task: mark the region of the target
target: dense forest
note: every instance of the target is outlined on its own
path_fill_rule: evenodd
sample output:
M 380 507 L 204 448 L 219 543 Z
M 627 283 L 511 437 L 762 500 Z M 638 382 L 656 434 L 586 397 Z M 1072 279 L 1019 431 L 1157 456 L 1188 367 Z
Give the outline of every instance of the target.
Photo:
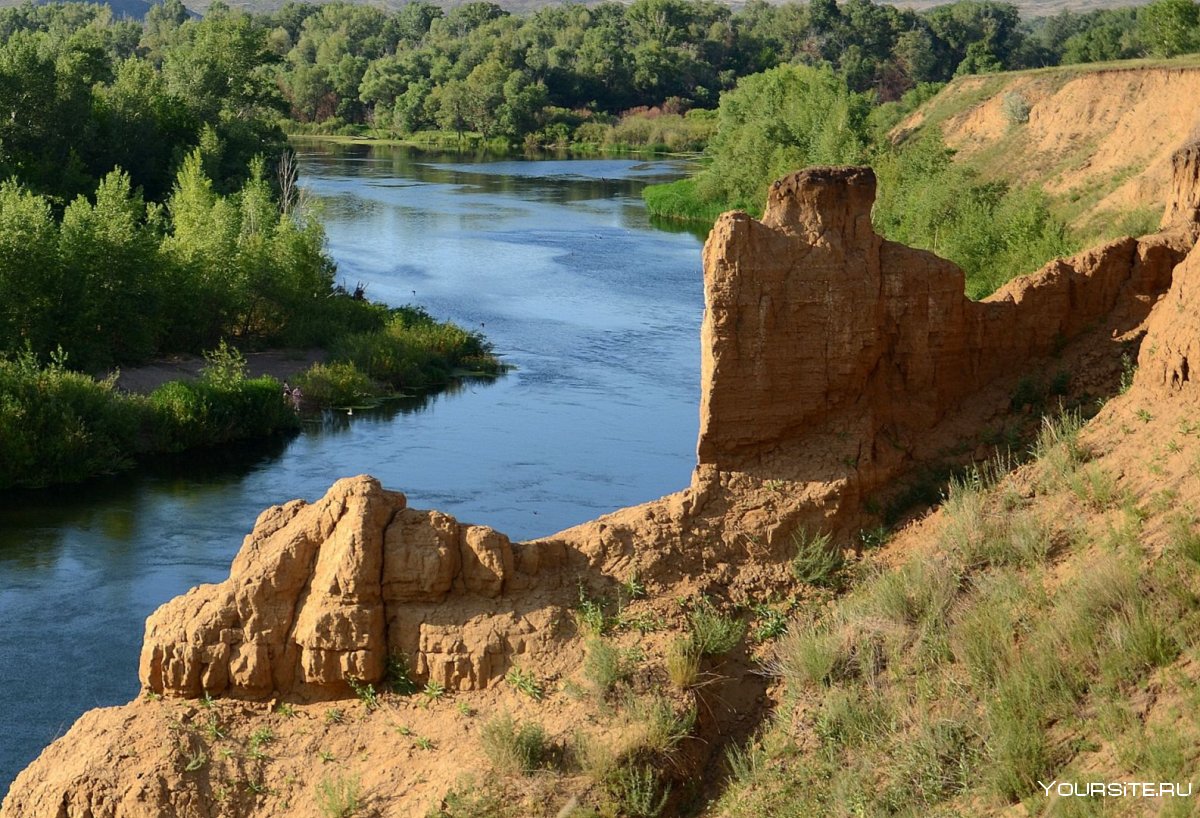
M 1047 19 L 1022 21 L 1015 6 L 999 2 L 963 0 L 920 13 L 864 0 L 776 4 L 754 0 L 738 11 L 709 0 L 658 0 L 547 7 L 527 16 L 513 16 L 492 3 L 471 2 L 449 10 L 418 0 L 391 14 L 371 7 L 338 3 L 322 6 L 287 4 L 276 13 L 253 18 L 263 28 L 290 118 L 298 123 L 370 126 L 403 134 L 433 128 L 538 144 L 597 141 L 623 113 L 682 114 L 693 109 L 712 109 L 739 78 L 788 63 L 829 68 L 843 78 L 852 92 L 869 92 L 876 102 L 891 102 L 921 84 L 945 82 L 956 75 L 1180 53 L 1194 49 L 1199 31 L 1196 5 L 1190 0 L 1159 0 L 1144 8 L 1061 14 Z
M 278 382 L 246 378 L 240 349 L 276 345 L 325 347 L 333 358 L 301 379 L 314 397 L 343 404 L 392 389 L 412 389 L 442 383 L 458 368 L 495 372 L 497 365 L 482 337 L 436 320 L 417 308 L 387 308 L 339 286 L 319 219 L 304 205 L 280 121 L 286 110 L 263 26 L 244 15 L 218 13 L 196 21 L 180 7 L 153 7 L 144 24 L 114 19 L 103 6 L 67 4 L 7 9 L 0 17 L 0 222 L 0 488 L 63 482 L 128 465 L 135 456 L 253 437 L 293 428 L 298 424 Z M 147 399 L 117 393 L 113 380 L 91 377 L 169 352 L 212 352 L 213 360 L 199 382 L 166 385 Z

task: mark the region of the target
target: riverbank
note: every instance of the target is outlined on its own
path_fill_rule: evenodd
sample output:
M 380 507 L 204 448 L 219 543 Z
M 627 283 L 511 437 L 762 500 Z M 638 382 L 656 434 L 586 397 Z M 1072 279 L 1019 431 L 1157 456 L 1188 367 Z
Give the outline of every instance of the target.
M 236 357 L 227 348 L 211 357 L 197 379 L 167 381 L 145 395 L 118 391 L 114 376 L 101 380 L 67 369 L 63 357 L 43 363 L 30 353 L 0 360 L 0 489 L 45 487 L 128 470 L 142 457 L 292 433 L 300 427 L 299 418 L 286 399 L 279 381 L 269 377 L 247 378 Z
M 115 378 L 115 387 L 122 392 L 148 395 L 170 381 L 199 379 L 206 362 L 202 355 L 180 354 L 166 357 L 143 365 L 115 370 L 112 374 Z M 269 377 L 281 382 L 293 381 L 316 364 L 327 362 L 329 351 L 321 349 L 277 349 L 245 353 L 247 378 Z
M 337 406 L 366 406 L 390 396 L 436 390 L 462 376 L 494 377 L 506 371 L 483 336 L 448 322 L 438 322 L 421 308 L 403 307 L 388 311 L 386 321 L 376 330 L 342 335 L 328 349 L 268 350 L 245 355 L 226 344 L 203 356 L 177 355 L 100 378 L 68 369 L 66 356 L 54 356 L 45 364 L 30 352 L 0 360 L 0 488 L 42 488 L 132 469 L 142 457 L 291 434 L 300 428 L 300 412 Z
M 356 133 L 287 130 L 288 141 L 332 144 L 404 147 L 427 151 L 459 153 L 481 153 L 496 156 L 523 156 L 572 158 L 585 157 L 618 158 L 628 156 L 641 156 L 657 158 L 699 158 L 708 139 L 671 144 L 674 140 L 642 144 L 634 142 L 573 141 L 551 144 L 536 143 L 518 147 L 503 139 L 485 139 L 482 134 L 467 132 L 459 136 L 452 132 L 428 131 L 399 137 L 390 131 L 355 128 Z

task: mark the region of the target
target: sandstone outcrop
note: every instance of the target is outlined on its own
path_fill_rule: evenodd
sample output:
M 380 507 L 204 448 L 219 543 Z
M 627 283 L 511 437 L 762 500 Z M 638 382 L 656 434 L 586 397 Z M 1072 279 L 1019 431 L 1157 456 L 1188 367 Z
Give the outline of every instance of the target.
M 963 273 L 954 265 L 929 253 L 884 240 L 875 233 L 869 217 L 875 194 L 875 175 L 867 168 L 811 168 L 774 183 L 762 222 L 737 212 L 719 218 L 705 247 L 706 316 L 703 324 L 701 426 L 698 451 L 700 467 L 805 483 L 846 480 L 857 488 L 842 495 L 843 511 L 854 511 L 853 498 L 881 485 L 910 463 L 918 443 L 967 402 L 1000 379 L 1026 371 L 1032 363 L 1102 325 L 1108 334 L 1122 335 L 1141 324 L 1192 241 L 1190 233 L 1176 227 L 1143 239 L 1125 238 L 1048 265 L 1033 275 L 1016 280 L 980 303 L 965 298 Z
M 348 679 L 376 682 L 384 676 L 390 656 L 404 657 L 416 674 L 454 689 L 482 688 L 507 668 L 507 658 L 533 651 L 548 638 L 548 613 L 537 605 L 539 595 L 528 593 L 520 606 L 498 601 L 510 590 L 529 591 L 536 577 L 549 588 L 566 552 L 552 544 L 513 546 L 505 536 L 487 527 L 461 524 L 446 514 L 408 508 L 403 494 L 384 490 L 375 479 L 364 476 L 340 480 L 317 503 L 292 502 L 263 511 L 234 562 L 228 580 L 218 585 L 201 586 L 161 607 L 147 621 L 139 676 L 144 687 L 158 694 L 194 697 L 203 693 L 258 698 L 281 692 L 300 697 L 348 693 Z
M 1200 398 L 1197 382 L 1200 375 L 1195 369 L 1200 363 L 1200 245 L 1196 246 L 1176 269 L 1171 287 L 1147 322 L 1147 337 L 1141 348 L 1135 382 L 1138 391 L 1160 399 L 1183 399 L 1193 402 Z

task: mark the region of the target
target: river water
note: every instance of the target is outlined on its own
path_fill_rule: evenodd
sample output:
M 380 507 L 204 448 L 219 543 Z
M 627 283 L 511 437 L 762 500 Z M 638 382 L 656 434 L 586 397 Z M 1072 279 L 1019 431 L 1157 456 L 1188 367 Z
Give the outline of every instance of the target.
M 155 464 L 136 473 L 69 488 L 0 497 L 0 794 L 39 751 L 89 708 L 125 703 L 138 693 L 137 662 L 144 620 L 158 605 L 196 584 L 223 580 L 238 546 L 262 508 L 297 497 L 315 500 L 339 477 L 367 472 L 406 494 L 415 507 L 435 507 L 471 522 L 486 523 L 519 539 L 545 535 L 620 507 L 651 499 L 686 485 L 692 468 L 698 420 L 698 332 L 702 309 L 700 242 L 696 236 L 657 229 L 649 223 L 638 194 L 645 183 L 676 179 L 685 170 L 676 162 L 627 160 L 467 160 L 391 148 L 301 146 L 301 178 L 326 221 L 330 251 L 348 288 L 364 283 L 369 297 L 393 304 L 418 303 L 435 315 L 484 331 L 514 370 L 498 380 L 464 384 L 426 400 L 411 400 L 368 413 L 330 414 L 290 441 Z

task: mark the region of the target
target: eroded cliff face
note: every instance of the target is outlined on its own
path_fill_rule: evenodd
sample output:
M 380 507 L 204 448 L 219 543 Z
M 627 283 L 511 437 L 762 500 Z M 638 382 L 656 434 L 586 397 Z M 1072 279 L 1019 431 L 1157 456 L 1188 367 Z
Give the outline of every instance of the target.
M 1140 239 L 1127 238 L 1049 265 L 977 304 L 964 298 L 962 272 L 944 259 L 880 239 L 869 222 L 876 180 L 867 168 L 812 168 L 775 183 L 762 222 L 736 212 L 719 218 L 704 249 L 706 309 L 702 332 L 701 430 L 693 485 L 681 492 L 530 543 L 512 543 L 500 532 L 408 507 L 405 498 L 365 476 L 340 481 L 317 503 L 292 502 L 263 512 L 223 583 L 197 588 L 161 607 L 147 622 L 139 676 L 146 690 L 169 699 L 207 694 L 236 700 L 310 703 L 345 697 L 353 684 L 381 682 L 390 658 L 402 657 L 416 680 L 489 697 L 489 707 L 511 707 L 513 692 L 496 684 L 513 666 L 536 667 L 541 678 L 563 678 L 581 663 L 582 640 L 569 615 L 582 591 L 600 593 L 635 574 L 654 597 L 707 591 L 733 599 L 751 599 L 787 584 L 791 534 L 800 526 L 845 534 L 862 520 L 862 500 L 937 452 L 976 445 L 983 423 L 1009 408 L 1013 381 L 1054 355 L 1090 354 L 1117 360 L 1121 342 L 1148 332 L 1138 378 L 1168 391 L 1190 386 L 1200 343 L 1194 288 L 1182 284 L 1200 270 L 1194 250 L 1172 284 L 1172 272 L 1194 242 L 1195 153 L 1178 161 L 1178 191 L 1163 232 Z M 189 777 L 176 742 L 154 740 L 161 701 L 90 713 L 17 779 L 0 812 L 4 818 L 311 814 L 258 796 L 223 803 L 210 773 Z M 406 771 L 389 767 L 370 780 L 382 802 L 401 815 L 416 810 L 406 788 L 430 780 L 432 765 L 479 765 L 480 758 L 448 745 Z M 342 741 L 355 754 L 358 740 L 327 720 L 321 741 Z M 309 761 L 299 756 L 281 781 L 293 780 Z M 198 724 L 202 712 L 173 717 Z M 571 704 L 557 704 L 569 724 Z
M 1104 232 L 1123 215 L 1138 209 L 1171 207 L 1174 155 L 1177 149 L 1200 134 L 1200 68 L 1181 60 L 1177 65 L 1067 66 L 1058 69 L 960 77 L 898 127 L 893 136 L 902 140 L 915 131 L 936 127 L 959 161 L 979 168 L 985 181 L 1003 180 L 1016 185 L 1035 184 L 1064 204 L 1069 201 L 1076 229 Z M 1021 100 L 1029 109 L 1027 122 L 1015 121 L 1010 111 L 1013 98 Z M 997 162 L 995 157 L 1018 156 L 1021 161 Z
M 347 694 L 349 679 L 377 682 L 385 673 L 388 656 L 401 655 L 413 659 L 415 674 L 455 690 L 484 687 L 506 669 L 512 658 L 551 638 L 546 608 L 537 606 L 536 584 L 552 589 L 567 552 L 551 543 L 513 546 L 505 536 L 487 527 L 461 524 L 446 514 L 408 508 L 403 494 L 384 490 L 375 479 L 365 476 L 341 480 L 317 503 L 293 502 L 264 511 L 244 544 L 225 583 L 197 588 L 161 607 L 147 622 L 139 676 L 145 689 L 174 696 L 230 695 L 262 699 L 281 692 L 300 698 Z

